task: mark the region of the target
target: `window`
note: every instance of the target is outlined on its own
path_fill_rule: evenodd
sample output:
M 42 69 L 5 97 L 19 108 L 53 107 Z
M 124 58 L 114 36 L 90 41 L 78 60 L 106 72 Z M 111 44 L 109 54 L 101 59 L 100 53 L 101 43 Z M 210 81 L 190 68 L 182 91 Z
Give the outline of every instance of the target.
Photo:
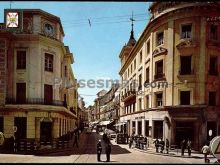
M 142 135 L 142 121 L 138 121 L 138 135 Z
M 134 71 L 136 68 L 136 58 L 134 61 Z
M 163 78 L 163 60 L 156 62 L 156 67 L 155 70 L 156 68 L 155 74 L 156 72 L 155 79 L 162 78 Z
M 146 109 L 149 109 L 149 96 L 148 95 L 145 97 L 146 101 Z
M 45 54 L 45 71 L 48 71 L 53 72 L 53 55 L 46 53 Z
M 132 71 L 133 67 L 132 69 L 132 63 L 131 66 L 131 73 L 132 75 Z
M 16 101 L 18 104 L 22 104 L 26 102 L 26 83 L 16 83 Z
M 67 66 L 65 66 L 64 74 L 66 78 L 67 76 Z
M 141 65 L 142 61 L 142 51 L 140 51 L 140 60 L 139 62 Z
M 138 99 L 139 105 L 139 109 L 141 112 L 142 108 L 142 102 L 141 98 Z
M 149 83 L 149 68 L 150 67 L 146 68 L 146 81 L 144 82 Z
M 153 136 L 154 134 L 153 138 L 157 138 L 158 139 L 163 138 L 163 121 L 155 121 L 153 122 L 154 126 L 154 127 L 153 131 L 154 129 Z
M 140 74 L 139 77 L 139 85 L 138 90 L 141 90 L 142 88 L 142 74 Z
M 180 56 L 181 66 L 180 74 L 183 75 L 191 74 L 191 56 Z
M 44 103 L 47 105 L 51 105 L 53 98 L 53 90 L 52 85 L 49 85 L 45 84 L 44 87 Z
M 191 35 L 192 25 L 182 25 L 182 30 L 181 37 L 182 39 L 191 38 Z
M 26 69 L 26 51 L 17 51 L 17 69 Z
M 132 134 L 135 134 L 136 130 L 136 122 L 134 121 L 132 121 Z
M 150 52 L 150 41 L 148 41 L 147 44 L 147 54 L 151 53 Z
M 129 67 L 128 70 L 128 77 L 129 79 L 129 75 L 130 71 L 129 73 Z
M 217 36 L 218 30 L 216 25 L 211 25 L 210 28 L 210 39 L 215 40 L 219 39 L 217 38 L 218 34 Z
M 133 112 L 135 112 L 135 103 L 133 103 Z
M 180 94 L 180 105 L 190 105 L 190 91 L 181 91 Z
M 216 92 L 209 92 L 209 105 L 211 106 L 215 106 L 216 104 Z
M 17 131 L 15 132 L 15 136 L 17 140 L 20 139 L 26 139 L 27 137 L 26 138 L 27 134 L 27 118 L 25 117 L 15 117 L 14 120 L 14 126 L 18 127 L 17 128 Z
M 157 46 L 164 44 L 163 43 L 164 38 L 164 34 L 165 33 L 161 32 L 157 34 Z
M 162 93 L 158 93 L 160 94 L 156 94 L 156 107 L 159 107 L 163 105 L 162 98 Z
M 218 58 L 216 57 L 210 57 L 209 72 L 210 76 L 211 75 L 217 76 L 218 74 L 218 68 L 217 70 L 218 66 Z
M 149 134 L 149 121 L 145 121 L 145 136 L 147 136 L 148 138 Z

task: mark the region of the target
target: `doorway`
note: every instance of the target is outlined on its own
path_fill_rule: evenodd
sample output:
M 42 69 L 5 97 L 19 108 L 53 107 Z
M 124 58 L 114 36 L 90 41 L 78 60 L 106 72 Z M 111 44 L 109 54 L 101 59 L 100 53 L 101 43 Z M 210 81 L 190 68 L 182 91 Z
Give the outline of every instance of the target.
M 40 141 L 43 142 L 51 142 L 52 140 L 52 122 L 41 122 L 40 125 Z
M 180 144 L 183 139 L 188 140 L 186 139 L 190 139 L 194 145 L 194 123 L 192 122 L 176 122 L 176 135 L 175 139 L 176 145 L 178 145 L 180 148 Z

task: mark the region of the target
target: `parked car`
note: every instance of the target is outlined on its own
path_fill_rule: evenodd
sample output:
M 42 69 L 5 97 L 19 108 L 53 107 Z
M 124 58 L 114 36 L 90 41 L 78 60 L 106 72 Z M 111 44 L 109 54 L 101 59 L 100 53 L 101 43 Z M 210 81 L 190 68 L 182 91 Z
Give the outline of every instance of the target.
M 128 142 L 128 134 L 118 133 L 115 139 L 115 142 L 118 144 L 127 144 Z
M 116 132 L 112 130 L 108 129 L 105 129 L 106 134 L 107 134 L 110 139 L 116 138 Z

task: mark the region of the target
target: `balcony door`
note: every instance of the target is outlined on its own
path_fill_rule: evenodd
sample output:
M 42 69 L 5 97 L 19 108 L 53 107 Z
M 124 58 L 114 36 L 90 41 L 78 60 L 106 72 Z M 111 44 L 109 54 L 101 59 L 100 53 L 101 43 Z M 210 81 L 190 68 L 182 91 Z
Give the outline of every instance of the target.
M 16 86 L 16 100 L 18 104 L 22 104 L 25 103 L 26 99 L 26 83 L 17 83 Z
M 52 85 L 49 85 L 45 84 L 44 87 L 44 103 L 48 105 L 52 104 L 53 96 L 53 90 Z

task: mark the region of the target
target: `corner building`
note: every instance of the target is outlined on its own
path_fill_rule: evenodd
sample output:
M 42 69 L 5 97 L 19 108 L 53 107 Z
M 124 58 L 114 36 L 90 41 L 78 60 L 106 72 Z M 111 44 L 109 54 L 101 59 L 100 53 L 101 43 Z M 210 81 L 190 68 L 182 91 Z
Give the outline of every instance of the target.
M 60 18 L 39 9 L 5 9 L 5 22 L 0 24 L 0 107 L 0 131 L 3 132 L 6 139 L 14 136 L 18 140 L 32 140 L 40 142 L 49 142 L 64 135 L 69 131 L 72 131 L 75 126 L 77 118 L 77 93 L 76 80 L 70 65 L 74 63 L 74 58 L 72 53 L 70 53 L 69 47 L 64 45 L 63 41 L 64 33 Z
M 198 150 L 203 146 L 205 142 L 220 134 L 220 85 L 219 81 L 220 61 L 219 53 L 220 39 L 220 29 L 218 21 L 220 14 L 220 4 L 217 2 L 213 3 L 201 2 L 153 2 L 149 9 L 151 16 L 150 20 L 137 42 L 135 41 L 132 28 L 130 39 L 127 45 L 123 47 L 120 54 L 121 64 L 121 68 L 119 73 L 122 81 L 129 81 L 128 85 L 123 87 L 121 91 L 121 96 L 120 121 L 125 130 L 130 136 L 132 133 L 147 136 L 151 142 L 156 138 L 169 139 L 171 145 L 180 145 L 180 141 L 184 139 L 191 139 L 194 149 Z M 212 134 L 210 137 L 208 131 L 211 130 Z M 136 80 L 135 84 L 132 80 Z

